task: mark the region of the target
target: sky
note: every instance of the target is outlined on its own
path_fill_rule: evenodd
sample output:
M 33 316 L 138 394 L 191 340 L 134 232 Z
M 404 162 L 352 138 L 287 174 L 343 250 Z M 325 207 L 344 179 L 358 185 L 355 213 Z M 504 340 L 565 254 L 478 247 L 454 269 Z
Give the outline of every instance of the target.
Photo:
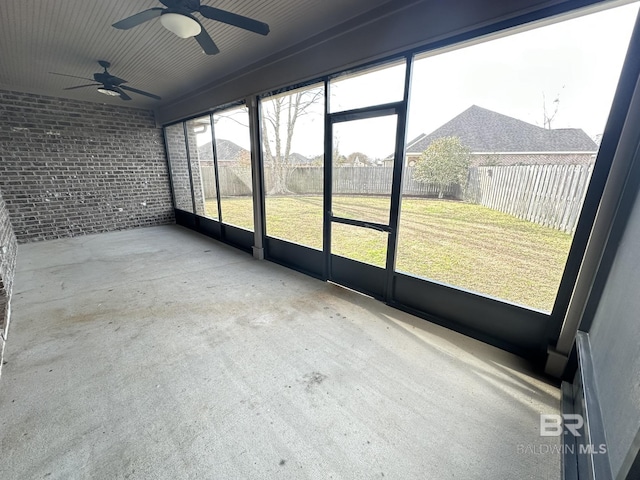
M 639 4 L 633 4 L 520 33 L 463 49 L 419 60 L 415 62 L 412 93 L 412 105 L 422 106 L 410 110 L 409 136 L 430 132 L 452 117 L 474 104 L 542 127 L 544 118 L 543 99 L 544 93 L 549 113 L 553 112 L 553 100 L 559 97 L 558 112 L 552 123 L 552 128 L 581 128 L 592 137 L 603 132 L 637 13 Z
M 428 134 L 474 104 L 543 127 L 545 107 L 550 116 L 558 106 L 551 128 L 582 128 L 592 139 L 603 132 L 638 10 L 635 3 L 442 53 L 436 52 L 415 59 L 409 105 L 408 141 L 422 133 Z M 330 88 L 330 104 L 333 111 L 385 103 L 402 99 L 405 65 L 397 64 L 388 68 L 334 82 Z M 390 132 L 395 124 L 394 117 L 337 124 L 334 132 L 342 155 L 360 151 L 373 158 L 384 158 L 392 152 L 394 138 Z M 323 104 L 318 104 L 311 113 L 299 119 L 293 139 L 293 151 L 311 157 L 323 152 Z M 216 137 L 228 139 L 246 148 L 249 144 L 248 131 L 231 120 L 221 120 L 216 126 Z

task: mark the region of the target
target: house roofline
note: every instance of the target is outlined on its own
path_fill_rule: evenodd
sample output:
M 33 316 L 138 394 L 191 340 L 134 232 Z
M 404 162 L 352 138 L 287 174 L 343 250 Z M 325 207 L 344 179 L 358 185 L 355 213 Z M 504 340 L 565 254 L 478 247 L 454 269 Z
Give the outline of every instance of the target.
M 559 155 L 582 154 L 596 154 L 598 151 L 534 151 L 512 152 L 507 151 L 505 152 L 470 152 L 471 155 L 484 155 L 488 154 L 509 155 L 540 155 L 544 154 L 547 155 Z
M 507 151 L 503 152 L 499 151 L 491 152 L 470 152 L 470 155 L 544 155 L 567 155 L 586 154 L 593 155 L 597 154 L 597 151 L 535 151 L 513 152 Z M 407 150 L 406 155 L 421 155 L 425 152 L 408 152 Z

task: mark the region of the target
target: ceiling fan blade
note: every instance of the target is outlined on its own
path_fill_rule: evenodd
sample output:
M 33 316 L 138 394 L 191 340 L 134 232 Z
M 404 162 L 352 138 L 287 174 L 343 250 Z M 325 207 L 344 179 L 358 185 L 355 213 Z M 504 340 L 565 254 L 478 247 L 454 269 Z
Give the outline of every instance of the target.
M 267 35 L 270 32 L 268 24 L 243 16 L 205 5 L 201 5 L 199 11 L 204 17 L 241 28 L 247 30 L 263 35 Z
M 115 85 L 119 85 L 123 83 L 127 83 L 126 80 L 122 79 L 111 74 L 107 72 L 99 72 L 94 74 L 94 81 L 101 83 L 106 83 Z
M 127 83 L 127 81 L 114 76 L 113 75 L 110 79 L 110 83 L 114 84 L 115 85 L 120 85 L 126 83 Z
M 100 86 L 102 84 L 88 84 L 84 85 L 76 86 L 72 87 L 64 88 L 64 90 L 71 90 L 81 88 L 96 86 Z
M 161 97 L 158 96 L 144 91 L 133 88 L 128 86 L 120 85 L 119 88 L 123 90 L 125 90 L 142 95 L 158 100 L 161 100 Z
M 86 78 L 87 77 L 82 77 L 71 75 L 64 74 L 52 72 L 48 72 L 51 74 L 68 77 L 81 79 L 89 81 L 94 81 L 94 79 Z
M 126 94 L 120 87 L 116 86 L 112 86 L 113 90 L 119 93 L 121 99 L 127 101 L 131 100 L 131 97 Z
M 152 19 L 160 16 L 165 9 L 159 7 L 155 7 L 139 13 L 126 18 L 115 23 L 112 26 L 116 28 L 126 30 L 132 28 Z
M 201 26 L 201 33 L 194 37 L 199 44 L 203 50 L 205 54 L 210 55 L 214 55 L 220 52 L 218 48 L 202 24 Z

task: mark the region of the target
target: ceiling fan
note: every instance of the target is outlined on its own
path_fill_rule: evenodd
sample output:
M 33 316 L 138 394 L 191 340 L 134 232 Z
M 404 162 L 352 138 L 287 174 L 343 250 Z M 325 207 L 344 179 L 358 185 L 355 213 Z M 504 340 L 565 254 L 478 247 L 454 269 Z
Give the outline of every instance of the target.
M 98 82 L 94 83 L 65 88 L 65 90 L 70 90 L 88 87 L 98 87 L 97 91 L 104 94 L 112 96 L 118 96 L 123 100 L 128 101 L 132 99 L 124 90 L 149 97 L 158 100 L 162 99 L 159 96 L 131 87 L 124 85 L 127 81 L 112 75 L 108 72 L 108 68 L 112 65 L 108 62 L 100 59 L 98 63 L 104 68 L 104 72 L 98 72 L 93 74 L 94 79 L 52 72 L 48 72 L 57 75 Z
M 132 28 L 159 16 L 163 26 L 180 37 L 185 38 L 194 37 L 206 55 L 213 55 L 219 53 L 219 49 L 197 18 L 191 14 L 198 13 L 206 18 L 231 25 L 266 36 L 269 32 L 268 24 L 243 16 L 209 6 L 200 4 L 200 0 L 161 0 L 159 1 L 168 8 L 154 7 L 114 23 L 113 27 L 125 30 Z

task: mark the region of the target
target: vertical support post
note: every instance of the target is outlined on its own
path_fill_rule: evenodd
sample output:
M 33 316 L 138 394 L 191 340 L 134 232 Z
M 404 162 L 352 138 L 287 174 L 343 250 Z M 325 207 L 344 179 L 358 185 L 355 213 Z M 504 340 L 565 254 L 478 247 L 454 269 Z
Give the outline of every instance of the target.
M 387 303 L 392 300 L 394 275 L 398 240 L 398 232 L 400 220 L 400 212 L 403 174 L 404 170 L 406 135 L 413 62 L 413 58 L 410 54 L 406 59 L 406 67 L 404 89 L 404 95 L 401 108 L 399 109 L 397 117 L 397 126 L 395 152 L 395 158 L 393 170 L 389 225 L 390 231 L 388 238 L 386 266 L 386 282 L 384 292 L 384 298 Z
M 185 148 L 186 158 L 189 176 L 192 203 L 193 213 L 195 215 L 197 215 L 194 187 L 190 155 L 189 148 L 188 136 L 188 132 L 186 122 L 182 122 L 183 124 L 183 129 Z M 198 221 L 196 218 L 196 222 Z
M 170 156 L 169 149 L 169 145 L 167 135 L 167 131 L 166 127 L 162 128 L 165 151 L 168 172 L 168 176 L 171 195 L 173 203 L 174 211 L 176 208 L 176 201 L 175 188 L 173 182 L 173 176 Z
M 264 200 L 264 189 L 260 127 L 260 116 L 258 100 L 256 96 L 246 98 L 246 104 L 249 110 L 249 119 L 251 150 L 251 165 L 252 179 L 254 227 L 254 245 L 252 248 L 254 258 L 261 260 L 264 259 L 265 215 Z
M 324 256 L 323 279 L 326 281 L 331 279 L 331 220 L 332 170 L 333 155 L 332 125 L 329 113 L 330 109 L 329 80 L 325 79 L 324 84 L 325 101 L 324 122 L 325 127 L 324 156 L 324 184 L 323 207 L 323 252 Z
M 210 123 L 212 142 L 212 151 L 214 167 L 215 183 L 216 192 L 217 208 L 218 216 L 218 220 L 222 225 L 222 218 L 221 199 L 220 190 L 219 173 L 217 155 L 216 139 L 214 123 L 214 115 L 212 112 L 210 115 Z

